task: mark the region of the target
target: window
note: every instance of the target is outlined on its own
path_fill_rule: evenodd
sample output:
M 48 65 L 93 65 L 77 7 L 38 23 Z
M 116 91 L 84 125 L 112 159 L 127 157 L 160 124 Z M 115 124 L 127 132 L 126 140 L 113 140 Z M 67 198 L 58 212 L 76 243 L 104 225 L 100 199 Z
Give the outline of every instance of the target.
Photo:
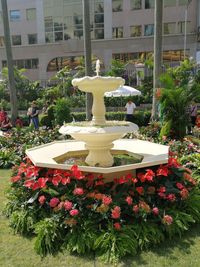
M 175 34 L 176 32 L 176 23 L 174 22 L 170 23 L 164 23 L 164 34 L 167 34 L 165 35 L 170 34 Z
M 34 8 L 29 8 L 31 9 L 26 9 L 26 19 L 27 21 L 31 21 L 36 20 L 36 9 Z
M 154 8 L 155 4 L 155 1 L 153 0 L 145 0 L 145 9 L 150 9 Z
M 145 25 L 144 32 L 144 36 L 150 36 L 154 35 L 154 25 L 152 24 L 147 24 L 149 25 Z
M 21 45 L 21 35 L 13 35 L 12 38 L 12 45 Z
M 167 6 L 165 7 L 170 6 L 176 6 L 176 0 L 164 0 L 164 6 Z
M 94 36 L 95 39 L 104 39 L 104 30 L 102 29 L 95 29 Z
M 21 17 L 21 13 L 20 10 L 10 10 L 10 21 L 15 21 L 13 22 L 20 21 Z
M 70 57 L 58 57 L 51 60 L 48 64 L 47 68 L 47 72 L 56 71 L 57 71 L 67 66 L 71 69 L 74 69 L 79 65 L 83 58 L 81 57 L 76 57 L 72 56 Z
M 37 69 L 39 64 L 39 60 L 36 58 L 34 59 L 26 59 L 14 60 L 14 65 L 20 69 L 22 68 L 29 69 Z M 2 67 L 7 67 L 7 61 L 3 60 L 5 61 L 2 61 Z
M 131 10 L 135 10 L 143 8 L 142 7 L 142 0 L 130 0 L 130 4 Z
M 122 11 L 123 1 L 124 0 L 112 0 L 112 11 L 114 12 L 118 12 Z
M 179 5 L 188 5 L 190 1 L 191 0 L 179 0 Z
M 28 34 L 28 44 L 37 44 L 37 34 Z
M 3 36 L 0 36 L 0 47 L 6 46 L 5 45 L 5 41 Z
M 132 37 L 136 37 L 141 36 L 141 29 L 142 29 L 141 25 L 136 25 L 134 26 L 130 26 L 130 36 Z
M 114 27 L 113 30 L 113 35 L 112 33 L 113 38 L 123 38 L 123 27 Z
M 179 23 L 178 21 L 178 33 L 182 33 L 182 35 L 185 31 L 185 22 L 184 21 L 180 21 Z M 190 21 L 187 21 L 186 25 L 186 29 L 187 33 L 191 31 L 190 28 Z

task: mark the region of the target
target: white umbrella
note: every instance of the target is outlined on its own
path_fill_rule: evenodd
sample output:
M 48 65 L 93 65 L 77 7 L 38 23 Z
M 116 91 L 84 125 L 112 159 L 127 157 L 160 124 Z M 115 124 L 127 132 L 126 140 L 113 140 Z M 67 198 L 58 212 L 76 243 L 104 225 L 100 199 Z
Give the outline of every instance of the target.
M 132 96 L 141 95 L 141 92 L 138 90 L 132 87 L 126 85 L 122 85 L 124 86 L 121 86 L 114 91 L 109 92 L 105 92 L 104 96 L 107 97 L 113 97 Z

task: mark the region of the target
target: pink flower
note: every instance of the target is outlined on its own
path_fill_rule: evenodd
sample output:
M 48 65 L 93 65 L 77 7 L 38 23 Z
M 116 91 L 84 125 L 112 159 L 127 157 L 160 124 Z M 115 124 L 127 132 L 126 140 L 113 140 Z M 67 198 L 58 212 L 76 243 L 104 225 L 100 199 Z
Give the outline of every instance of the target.
M 58 205 L 59 201 L 59 199 L 55 197 L 51 199 L 49 203 L 50 207 L 54 208 L 55 207 Z
M 184 188 L 183 184 L 181 183 L 176 183 L 177 188 L 181 190 Z
M 115 206 L 114 209 L 110 210 L 112 211 L 112 215 L 110 216 L 114 219 L 116 219 L 120 218 L 121 212 L 121 208 L 119 206 Z
M 71 210 L 72 209 L 73 203 L 69 201 L 65 201 L 64 204 L 65 211 L 66 210 Z
M 173 222 L 173 218 L 169 215 L 165 215 L 162 220 L 163 223 L 167 225 L 171 225 Z
M 78 188 L 78 187 L 74 189 L 73 194 L 76 195 L 83 195 L 84 193 L 84 192 L 83 188 Z
M 112 203 L 112 198 L 109 196 L 103 196 L 102 201 L 103 204 L 108 206 L 108 205 Z
M 47 198 L 43 195 L 41 195 L 38 199 L 39 203 L 42 205 L 45 203 L 46 199 Z
M 75 216 L 79 214 L 79 211 L 76 209 L 72 209 L 70 212 L 71 217 L 72 216 Z
M 156 207 L 155 206 L 152 210 L 152 213 L 157 216 L 159 213 L 159 209 Z
M 115 224 L 114 222 L 114 227 L 116 230 L 120 230 L 121 228 L 121 227 L 120 223 L 116 222 Z
M 138 205 L 134 205 L 133 207 L 133 211 L 136 213 L 140 212 L 139 211 L 139 206 Z
M 170 201 L 173 202 L 177 199 L 176 198 L 175 194 L 168 194 L 166 198 Z
M 128 205 L 132 205 L 133 201 L 132 197 L 128 196 L 126 197 L 126 201 Z

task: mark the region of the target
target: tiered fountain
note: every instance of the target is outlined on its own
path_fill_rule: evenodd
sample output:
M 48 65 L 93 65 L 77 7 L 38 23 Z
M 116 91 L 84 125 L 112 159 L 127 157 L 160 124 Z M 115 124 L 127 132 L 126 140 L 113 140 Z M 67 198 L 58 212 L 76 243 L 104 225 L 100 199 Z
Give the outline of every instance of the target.
M 72 140 L 58 141 L 30 149 L 26 151 L 27 154 L 36 166 L 52 168 L 69 169 L 74 165 L 64 160 L 71 157 L 85 155 L 85 164 L 79 164 L 79 167 L 82 171 L 87 172 L 110 174 L 109 177 L 116 175 L 116 172 L 122 174 L 128 171 L 133 171 L 139 168 L 156 165 L 167 162 L 168 158 L 168 147 L 161 145 L 135 139 L 120 139 L 127 133 L 138 131 L 138 127 L 136 124 L 129 122 L 106 121 L 105 116 L 106 111 L 104 103 L 104 93 L 107 91 L 112 91 L 124 84 L 124 79 L 117 77 L 103 77 L 99 76 L 100 65 L 98 60 L 96 66 L 96 76 L 79 78 L 72 81 L 73 86 L 77 86 L 81 90 L 85 92 L 89 92 L 93 94 L 93 102 L 92 111 L 93 117 L 91 122 L 76 122 L 63 125 L 58 132 L 65 135 L 71 135 L 76 141 Z M 137 163 L 113 166 L 113 155 L 118 153 L 123 153 L 133 156 L 141 160 Z

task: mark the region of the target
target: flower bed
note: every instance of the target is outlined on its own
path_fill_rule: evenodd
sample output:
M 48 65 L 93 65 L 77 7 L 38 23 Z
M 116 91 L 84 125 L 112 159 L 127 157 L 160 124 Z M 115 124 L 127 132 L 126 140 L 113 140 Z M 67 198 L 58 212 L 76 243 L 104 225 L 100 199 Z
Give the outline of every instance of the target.
M 145 248 L 157 244 L 167 238 L 179 234 L 188 229 L 191 224 L 200 221 L 200 190 L 198 181 L 192 178 L 190 170 L 179 165 L 175 158 L 171 158 L 168 164 L 148 169 L 140 169 L 135 178 L 131 174 L 121 177 L 117 177 L 113 182 L 105 183 L 102 176 L 95 177 L 91 174 L 83 175 L 76 165 L 69 171 L 39 168 L 34 166 L 29 160 L 14 168 L 14 175 L 11 179 L 12 183 L 5 211 L 10 220 L 10 224 L 14 231 L 23 235 L 36 235 L 35 246 L 35 251 L 43 257 L 49 254 L 54 254 L 63 249 L 80 254 L 92 252 L 110 262 L 116 261 L 128 254 L 132 255 Z

